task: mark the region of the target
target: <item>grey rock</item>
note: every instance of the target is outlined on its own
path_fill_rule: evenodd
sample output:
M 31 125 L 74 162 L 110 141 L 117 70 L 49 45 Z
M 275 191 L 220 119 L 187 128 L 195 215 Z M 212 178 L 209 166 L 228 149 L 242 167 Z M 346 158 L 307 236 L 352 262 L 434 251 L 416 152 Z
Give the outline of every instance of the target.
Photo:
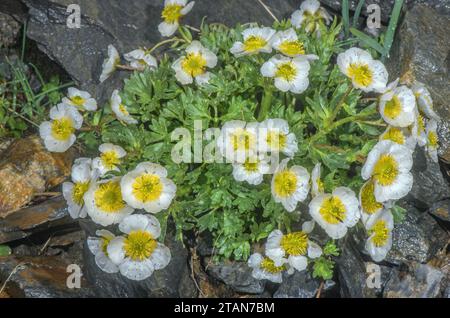
M 205 261 L 208 265 L 206 267 L 206 271 L 209 275 L 222 282 L 233 289 L 234 291 L 242 293 L 255 294 L 261 294 L 264 290 L 265 285 L 265 281 L 254 279 L 251 274 L 252 270 L 245 262 L 239 262 L 225 261 L 221 263 L 215 264 L 213 262 L 209 262 L 209 258 L 206 258 Z
M 384 297 L 389 298 L 433 298 L 440 297 L 442 293 L 444 275 L 442 271 L 429 265 L 413 262 L 407 266 L 404 270 L 401 269 L 395 270 L 386 284 L 383 294 Z
M 450 32 L 450 17 L 449 13 L 450 1 L 430 1 L 434 3 L 442 3 L 441 7 L 434 9 L 426 5 L 416 5 L 405 14 L 403 21 L 399 27 L 396 39 L 392 47 L 391 56 L 387 64 L 391 80 L 401 76 L 406 82 L 417 80 L 425 84 L 430 90 L 434 103 L 435 110 L 441 117 L 443 121 L 440 126 L 439 133 L 441 147 L 440 154 L 450 163 L 450 144 L 448 135 L 450 119 L 450 109 L 448 105 L 450 94 L 449 60 L 450 42 L 447 37 Z
M 24 208 L 17 211 L 0 220 L 0 244 L 9 242 L 25 238 L 33 234 L 39 233 L 58 226 L 67 226 L 75 224 L 75 222 L 70 216 L 67 209 L 66 201 L 61 197 L 48 200 L 40 204 Z
M 411 202 L 417 207 L 424 210 L 429 209 L 435 202 L 443 200 L 450 197 L 450 188 L 447 180 L 445 180 L 439 164 L 432 161 L 429 157 L 425 155 L 423 148 L 416 147 L 413 157 L 413 166 L 411 171 L 413 175 L 413 185 L 411 190 L 406 199 Z
M 8 47 L 12 46 L 16 42 L 18 34 L 20 30 L 20 24 L 12 17 L 11 16 L 4 13 L 0 12 L 0 47 Z
M 429 213 L 443 221 L 450 222 L 450 199 L 449 199 L 437 202 L 430 208 Z
M 386 258 L 385 261 L 394 264 L 398 264 L 409 261 L 415 261 L 424 263 L 430 260 L 441 249 L 446 245 L 450 236 L 443 230 L 432 216 L 425 212 L 420 212 L 411 205 L 403 205 L 407 210 L 405 218 L 403 222 L 395 225 L 393 232 L 393 245 Z
M 161 20 L 160 16 L 163 6 L 163 1 L 145 0 L 129 0 L 125 2 L 118 0 L 107 1 L 99 0 L 80 0 L 76 2 L 80 5 L 82 16 L 80 29 L 69 29 L 66 25 L 67 16 L 66 7 L 74 1 L 68 0 L 23 0 L 29 9 L 29 19 L 27 35 L 37 42 L 39 49 L 65 69 L 79 87 L 88 91 L 92 94 L 101 102 L 107 101 L 113 89 L 120 88 L 123 79 L 129 74 L 125 72 L 117 72 L 102 84 L 98 83 L 102 62 L 106 56 L 108 44 L 114 44 L 121 54 L 142 46 L 150 47 L 162 40 L 157 28 Z M 207 16 L 209 22 L 218 22 L 230 25 L 254 21 L 266 24 L 272 24 L 273 20 L 257 1 L 221 0 L 214 1 L 214 6 L 207 0 L 198 0 L 195 4 L 192 12 L 185 17 L 184 23 L 198 27 L 203 17 Z M 288 17 L 298 5 L 292 0 L 280 3 L 274 0 L 266 1 L 278 17 Z
M 94 255 L 89 250 L 86 244 L 84 244 L 83 258 L 85 266 L 86 278 L 92 285 L 96 296 L 103 297 L 179 297 L 179 286 L 185 274 L 185 267 L 187 267 L 187 252 L 180 242 L 175 240 L 172 229 L 168 230 L 164 244 L 171 250 L 172 258 L 168 266 L 161 270 L 156 271 L 148 279 L 141 281 L 133 281 L 123 277 L 120 273 L 110 274 L 103 272 L 95 263 Z M 87 235 L 95 235 L 95 230 L 101 228 L 89 220 L 81 220 L 80 225 L 85 231 Z M 117 229 L 110 228 L 110 230 L 115 230 L 117 235 Z
M 314 279 L 309 271 L 305 271 L 300 272 L 296 271 L 293 275 L 286 276 L 273 296 L 275 298 L 312 298 L 316 296 L 319 289 L 320 283 L 319 279 Z M 322 298 L 327 291 L 331 289 L 336 285 L 334 281 L 328 280 L 324 284 L 323 290 L 321 292 Z

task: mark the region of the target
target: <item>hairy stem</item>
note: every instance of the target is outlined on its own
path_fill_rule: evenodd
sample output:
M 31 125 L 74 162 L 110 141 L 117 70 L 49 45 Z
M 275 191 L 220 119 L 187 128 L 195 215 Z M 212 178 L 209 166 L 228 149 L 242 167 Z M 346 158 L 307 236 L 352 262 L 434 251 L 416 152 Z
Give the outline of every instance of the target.
M 349 87 L 339 101 L 332 114 L 330 118 L 328 119 L 327 124 L 328 128 L 333 123 L 343 106 L 345 102 L 346 99 L 353 89 L 352 85 L 351 87 L 350 85 Z
M 262 121 L 266 118 L 269 111 L 272 100 L 273 95 L 273 91 L 270 85 L 265 85 L 265 87 L 264 94 L 262 98 L 259 112 L 257 120 Z

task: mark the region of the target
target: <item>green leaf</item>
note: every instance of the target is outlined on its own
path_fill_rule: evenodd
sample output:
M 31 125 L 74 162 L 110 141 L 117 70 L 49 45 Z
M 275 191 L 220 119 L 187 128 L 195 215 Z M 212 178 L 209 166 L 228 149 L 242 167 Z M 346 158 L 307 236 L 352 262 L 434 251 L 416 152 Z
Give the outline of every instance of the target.
M 354 28 L 350 28 L 350 32 L 366 45 L 372 48 L 381 54 L 385 54 L 385 48 L 377 41 L 368 35 Z
M 0 257 L 3 257 L 11 255 L 12 251 L 10 247 L 5 245 L 0 245 Z
M 334 241 L 328 241 L 324 247 L 323 250 L 324 255 L 329 256 L 339 256 L 340 252 L 339 248 L 336 245 Z
M 394 205 L 391 209 L 392 214 L 394 219 L 394 223 L 397 224 L 402 223 L 404 220 L 406 216 L 407 210 L 397 205 Z
M 313 277 L 316 278 L 320 278 L 324 280 L 327 280 L 332 279 L 333 275 L 334 266 L 334 262 L 330 260 L 323 257 L 319 257 L 314 263 L 313 268 Z
M 392 11 L 389 23 L 384 39 L 384 46 L 383 57 L 388 57 L 393 41 L 398 22 L 403 4 L 404 0 L 395 0 L 395 3 L 393 8 Z
M 350 10 L 349 9 L 349 4 L 348 0 L 342 0 L 342 11 L 341 11 L 344 24 L 344 28 L 346 37 L 348 36 L 348 32 L 350 27 L 349 14 Z
M 365 0 L 359 0 L 358 4 L 355 10 L 355 13 L 353 17 L 353 24 L 352 22 L 353 28 L 357 28 L 361 11 L 364 4 L 365 4 Z

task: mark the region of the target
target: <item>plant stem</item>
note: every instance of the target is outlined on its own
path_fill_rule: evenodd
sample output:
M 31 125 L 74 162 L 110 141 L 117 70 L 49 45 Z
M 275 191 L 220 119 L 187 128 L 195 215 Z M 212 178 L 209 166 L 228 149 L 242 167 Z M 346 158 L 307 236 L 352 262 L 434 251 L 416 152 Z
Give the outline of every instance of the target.
M 273 91 L 270 85 L 265 85 L 264 95 L 263 96 L 261 102 L 261 104 L 257 120 L 259 121 L 263 121 L 266 117 L 270 107 L 273 95 Z
M 31 124 L 39 128 L 41 126 L 31 120 L 22 115 L 11 108 L 9 106 L 7 109 L 22 119 Z
M 178 41 L 182 42 L 186 40 L 175 37 L 170 39 L 164 40 L 158 43 L 148 50 L 147 52 L 150 53 L 152 52 L 161 46 L 165 44 Z
M 336 118 L 342 108 L 344 104 L 345 100 L 353 89 L 352 85 L 351 87 L 350 85 L 349 87 L 339 101 L 327 123 L 328 128 L 333 122 Z
M 139 70 L 135 68 L 127 65 L 122 65 L 118 64 L 120 65 L 116 65 L 116 68 L 121 70 L 134 71 Z

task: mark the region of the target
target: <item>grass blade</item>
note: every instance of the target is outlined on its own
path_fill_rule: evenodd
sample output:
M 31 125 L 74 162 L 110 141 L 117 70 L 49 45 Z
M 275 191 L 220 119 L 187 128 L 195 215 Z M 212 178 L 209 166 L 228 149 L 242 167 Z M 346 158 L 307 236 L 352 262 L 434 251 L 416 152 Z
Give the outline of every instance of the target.
M 360 0 L 355 10 L 355 15 L 354 13 L 352 24 L 355 29 L 358 25 L 359 19 L 361 12 L 363 5 L 364 7 L 365 1 L 366 0 Z
M 343 0 L 342 3 L 342 16 L 344 24 L 344 29 L 346 37 L 348 37 L 349 33 L 350 24 L 349 19 L 349 5 L 348 0 Z
M 395 33 L 400 15 L 404 0 L 396 0 L 391 15 L 388 27 L 385 35 L 384 42 L 384 52 L 383 57 L 387 57 L 389 54 L 390 49 L 392 45 L 395 34 Z
M 361 41 L 370 47 L 374 49 L 380 53 L 380 54 L 384 54 L 385 50 L 385 48 L 373 38 L 366 34 L 354 28 L 350 28 L 350 32 L 355 36 Z

